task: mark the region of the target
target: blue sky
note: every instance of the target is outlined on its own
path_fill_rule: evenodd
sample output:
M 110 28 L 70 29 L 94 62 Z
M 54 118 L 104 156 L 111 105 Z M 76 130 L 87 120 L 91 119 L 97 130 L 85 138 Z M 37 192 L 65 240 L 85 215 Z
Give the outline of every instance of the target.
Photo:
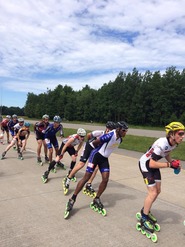
M 59 84 L 71 86 L 75 90 L 81 90 L 86 84 L 95 89 L 100 88 L 103 84 L 114 80 L 120 71 L 131 72 L 135 66 L 141 73 L 147 70 L 164 72 L 169 66 L 174 66 L 179 70 L 183 70 L 185 63 L 185 27 L 184 29 L 185 17 L 184 13 L 185 5 L 185 0 L 180 0 L 176 1 L 172 0 L 123 0 L 49 0 L 45 1 L 37 0 L 7 0 L 0 3 L 0 92 L 1 104 L 9 107 L 14 106 L 24 107 L 26 101 L 28 92 L 32 92 L 36 94 L 46 92 L 47 88 L 52 90 Z

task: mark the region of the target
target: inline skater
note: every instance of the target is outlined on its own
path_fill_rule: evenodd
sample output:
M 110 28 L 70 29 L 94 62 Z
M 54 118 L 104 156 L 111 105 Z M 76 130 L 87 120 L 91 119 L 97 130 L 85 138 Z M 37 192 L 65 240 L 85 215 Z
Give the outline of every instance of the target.
M 171 151 L 175 149 L 182 141 L 184 137 L 185 133 L 185 128 L 183 124 L 179 122 L 172 122 L 165 127 L 166 133 L 166 137 L 163 137 L 156 140 L 145 154 L 142 155 L 139 161 L 139 168 L 142 175 L 145 183 L 147 187 L 147 191 L 148 193 L 144 201 L 144 205 L 141 211 L 140 215 L 141 215 L 140 219 L 141 227 L 152 233 L 153 233 L 155 229 L 155 225 L 157 221 L 150 211 L 153 204 L 156 199 L 161 191 L 161 177 L 160 168 L 172 168 L 175 172 L 181 168 L 179 160 L 173 160 L 170 155 Z M 165 158 L 167 162 L 159 162 L 160 158 Z M 138 213 L 137 212 L 136 216 L 139 220 L 139 217 L 137 217 Z
M 8 123 L 8 125 L 9 131 L 12 137 L 12 141 L 15 135 L 14 127 L 18 122 L 18 118 L 16 114 L 14 114 L 13 113 L 12 118 Z M 13 148 L 16 149 L 16 148 L 15 144 Z
M 98 165 L 100 171 L 102 176 L 102 180 L 99 186 L 96 196 L 91 204 L 91 208 L 97 211 L 97 210 L 104 215 L 106 215 L 106 210 L 105 210 L 103 205 L 100 200 L 100 197 L 105 190 L 106 189 L 109 178 L 109 162 L 108 158 L 111 154 L 119 145 L 122 141 L 122 139 L 126 134 L 128 130 L 128 126 L 126 122 L 125 121 L 121 121 L 116 124 L 116 129 L 113 130 L 108 133 L 101 136 L 92 142 L 95 148 L 91 153 L 89 159 L 86 171 L 83 177 L 78 183 L 77 185 L 74 193 L 67 203 L 64 215 L 64 219 L 68 217 L 69 213 L 72 209 L 75 202 L 78 194 L 82 189 L 86 182 L 88 181 L 96 167 Z
M 65 152 L 67 151 L 69 155 L 70 155 L 72 160 L 71 161 L 69 173 L 70 175 L 70 172 L 74 167 L 75 166 L 78 153 L 82 146 L 84 141 L 85 135 L 86 137 L 86 132 L 83 128 L 79 128 L 76 134 L 71 135 L 67 138 L 63 140 L 55 160 L 52 161 L 49 166 L 47 171 L 43 174 L 42 179 L 44 183 L 46 183 L 48 179 L 49 174 L 52 169 L 54 169 L 56 163 L 60 161 L 63 157 Z M 77 145 L 78 145 L 77 149 L 76 149 L 73 147 Z
M 53 146 L 55 150 L 55 155 L 57 156 L 59 144 L 56 136 L 57 132 L 59 131 L 61 139 L 64 135 L 63 134 L 63 127 L 61 123 L 62 119 L 61 120 L 60 116 L 54 116 L 53 121 L 53 123 L 49 124 L 47 128 L 43 132 L 45 136 L 45 140 L 49 153 L 49 162 L 52 162 L 53 152 Z
M 64 194 L 67 194 L 69 187 L 70 182 L 73 177 L 79 170 L 83 168 L 87 161 L 89 157 L 91 152 L 94 148 L 92 141 L 106 133 L 107 133 L 115 128 L 115 123 L 111 121 L 109 121 L 106 123 L 106 127 L 105 131 L 103 130 L 96 130 L 91 132 L 87 134 L 87 139 L 88 139 L 84 146 L 80 159 L 79 163 L 73 168 L 69 175 L 67 175 L 63 182 L 64 188 Z M 86 193 L 90 193 L 90 195 L 94 195 L 95 193 L 94 189 L 92 187 L 92 182 L 98 170 L 98 166 L 94 171 L 91 177 L 87 183 L 84 189 L 85 194 Z
M 11 142 L 6 148 L 4 152 L 3 151 L 1 159 L 3 159 L 10 148 L 14 146 L 15 144 L 19 144 L 17 142 L 17 134 L 20 128 L 22 128 L 24 124 L 24 120 L 23 118 L 19 118 L 18 121 L 18 123 L 14 125 L 14 136 Z M 17 145 L 17 152 L 19 153 L 20 151 L 19 147 Z
M 8 115 L 5 117 L 6 118 L 2 120 L 1 125 L 1 129 L 3 136 L 2 140 L 3 138 L 4 140 L 4 134 L 6 131 L 7 139 L 7 144 L 10 144 L 10 140 L 9 129 L 8 124 L 11 119 L 11 117 L 12 116 Z
M 37 162 L 39 165 L 43 165 L 43 163 L 41 157 L 41 151 L 42 145 L 44 146 L 45 162 L 49 162 L 49 159 L 47 155 L 48 149 L 45 140 L 45 135 L 44 133 L 46 129 L 49 125 L 49 116 L 46 114 L 45 113 L 42 117 L 42 120 L 40 122 L 36 122 L 34 126 L 34 129 L 38 146 L 37 147 Z
M 30 129 L 29 131 L 30 124 L 29 122 L 25 122 L 23 127 L 19 129 L 19 130 L 16 136 L 17 138 L 18 148 L 19 152 L 18 157 L 19 159 L 23 160 L 23 155 L 22 155 L 24 150 L 25 150 L 28 138 L 29 138 L 30 134 Z

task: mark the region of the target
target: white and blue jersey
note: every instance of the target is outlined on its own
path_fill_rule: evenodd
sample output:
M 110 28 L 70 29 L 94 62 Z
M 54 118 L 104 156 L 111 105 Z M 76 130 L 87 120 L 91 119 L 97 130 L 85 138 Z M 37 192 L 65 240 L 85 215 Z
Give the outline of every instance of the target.
M 61 124 L 57 127 L 55 128 L 53 123 L 51 124 L 49 124 L 47 128 L 45 128 L 47 129 L 43 131 L 45 136 L 45 141 L 47 145 L 48 149 L 51 149 L 53 144 L 54 148 L 58 148 L 59 146 L 58 141 L 56 137 L 57 132 L 61 131 L 60 132 L 60 136 L 63 136 L 63 126 Z
M 56 128 L 54 128 L 54 124 L 52 123 L 53 124 L 49 124 L 45 131 L 43 131 L 45 135 L 46 136 L 44 137 L 49 139 L 55 136 L 56 136 L 57 132 L 61 131 L 60 132 L 61 137 L 63 134 L 63 126 L 61 124 Z
M 118 137 L 117 138 L 116 130 L 113 130 L 108 133 L 103 135 L 100 137 L 99 138 L 101 142 L 101 143 L 98 147 L 93 150 L 92 151 L 90 155 L 89 160 L 86 171 L 92 173 L 97 165 L 99 166 L 100 172 L 109 172 L 109 163 L 108 158 L 113 151 L 117 148 L 122 141 L 122 138 Z

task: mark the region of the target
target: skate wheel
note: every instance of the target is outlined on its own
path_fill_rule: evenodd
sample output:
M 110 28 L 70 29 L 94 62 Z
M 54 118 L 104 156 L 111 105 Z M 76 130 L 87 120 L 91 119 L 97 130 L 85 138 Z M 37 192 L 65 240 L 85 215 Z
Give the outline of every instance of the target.
M 84 188 L 83 191 L 84 194 L 86 194 L 86 188 Z
M 90 204 L 90 208 L 93 209 L 94 209 L 94 206 L 92 201 Z
M 151 236 L 151 241 L 154 243 L 156 243 L 158 239 L 157 240 L 157 236 L 154 232 Z
M 42 177 L 41 178 L 43 183 L 45 184 L 45 183 L 49 180 Z
M 158 232 L 160 231 L 160 225 L 157 223 L 155 223 L 154 228 L 155 231 Z
M 139 220 L 141 219 L 141 214 L 142 213 L 138 212 L 136 214 L 136 219 Z
M 151 233 L 147 233 L 146 231 L 146 236 L 149 240 L 151 237 Z
M 96 192 L 93 193 L 93 198 L 97 197 L 96 196 Z
M 101 212 L 102 216 L 106 216 L 106 214 L 107 214 L 105 209 L 104 208 Z
M 136 230 L 141 231 L 141 223 L 139 221 L 136 225 Z
M 68 189 L 64 188 L 64 194 L 65 196 L 68 192 Z
M 145 230 L 141 228 L 141 232 L 144 236 L 146 233 L 146 231 Z
M 69 211 L 66 210 L 64 213 L 64 219 L 66 219 L 69 215 Z

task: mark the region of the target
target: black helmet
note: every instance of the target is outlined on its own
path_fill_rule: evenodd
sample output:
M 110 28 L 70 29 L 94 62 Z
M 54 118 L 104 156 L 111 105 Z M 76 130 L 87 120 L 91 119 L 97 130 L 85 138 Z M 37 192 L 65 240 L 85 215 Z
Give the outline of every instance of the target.
M 119 128 L 124 130 L 128 130 L 128 128 L 129 128 L 127 123 L 124 121 L 120 121 L 118 122 L 117 123 L 117 127 L 115 128 Z
M 112 121 L 108 121 L 106 124 L 106 128 L 111 129 L 115 129 L 116 128 L 116 124 Z

